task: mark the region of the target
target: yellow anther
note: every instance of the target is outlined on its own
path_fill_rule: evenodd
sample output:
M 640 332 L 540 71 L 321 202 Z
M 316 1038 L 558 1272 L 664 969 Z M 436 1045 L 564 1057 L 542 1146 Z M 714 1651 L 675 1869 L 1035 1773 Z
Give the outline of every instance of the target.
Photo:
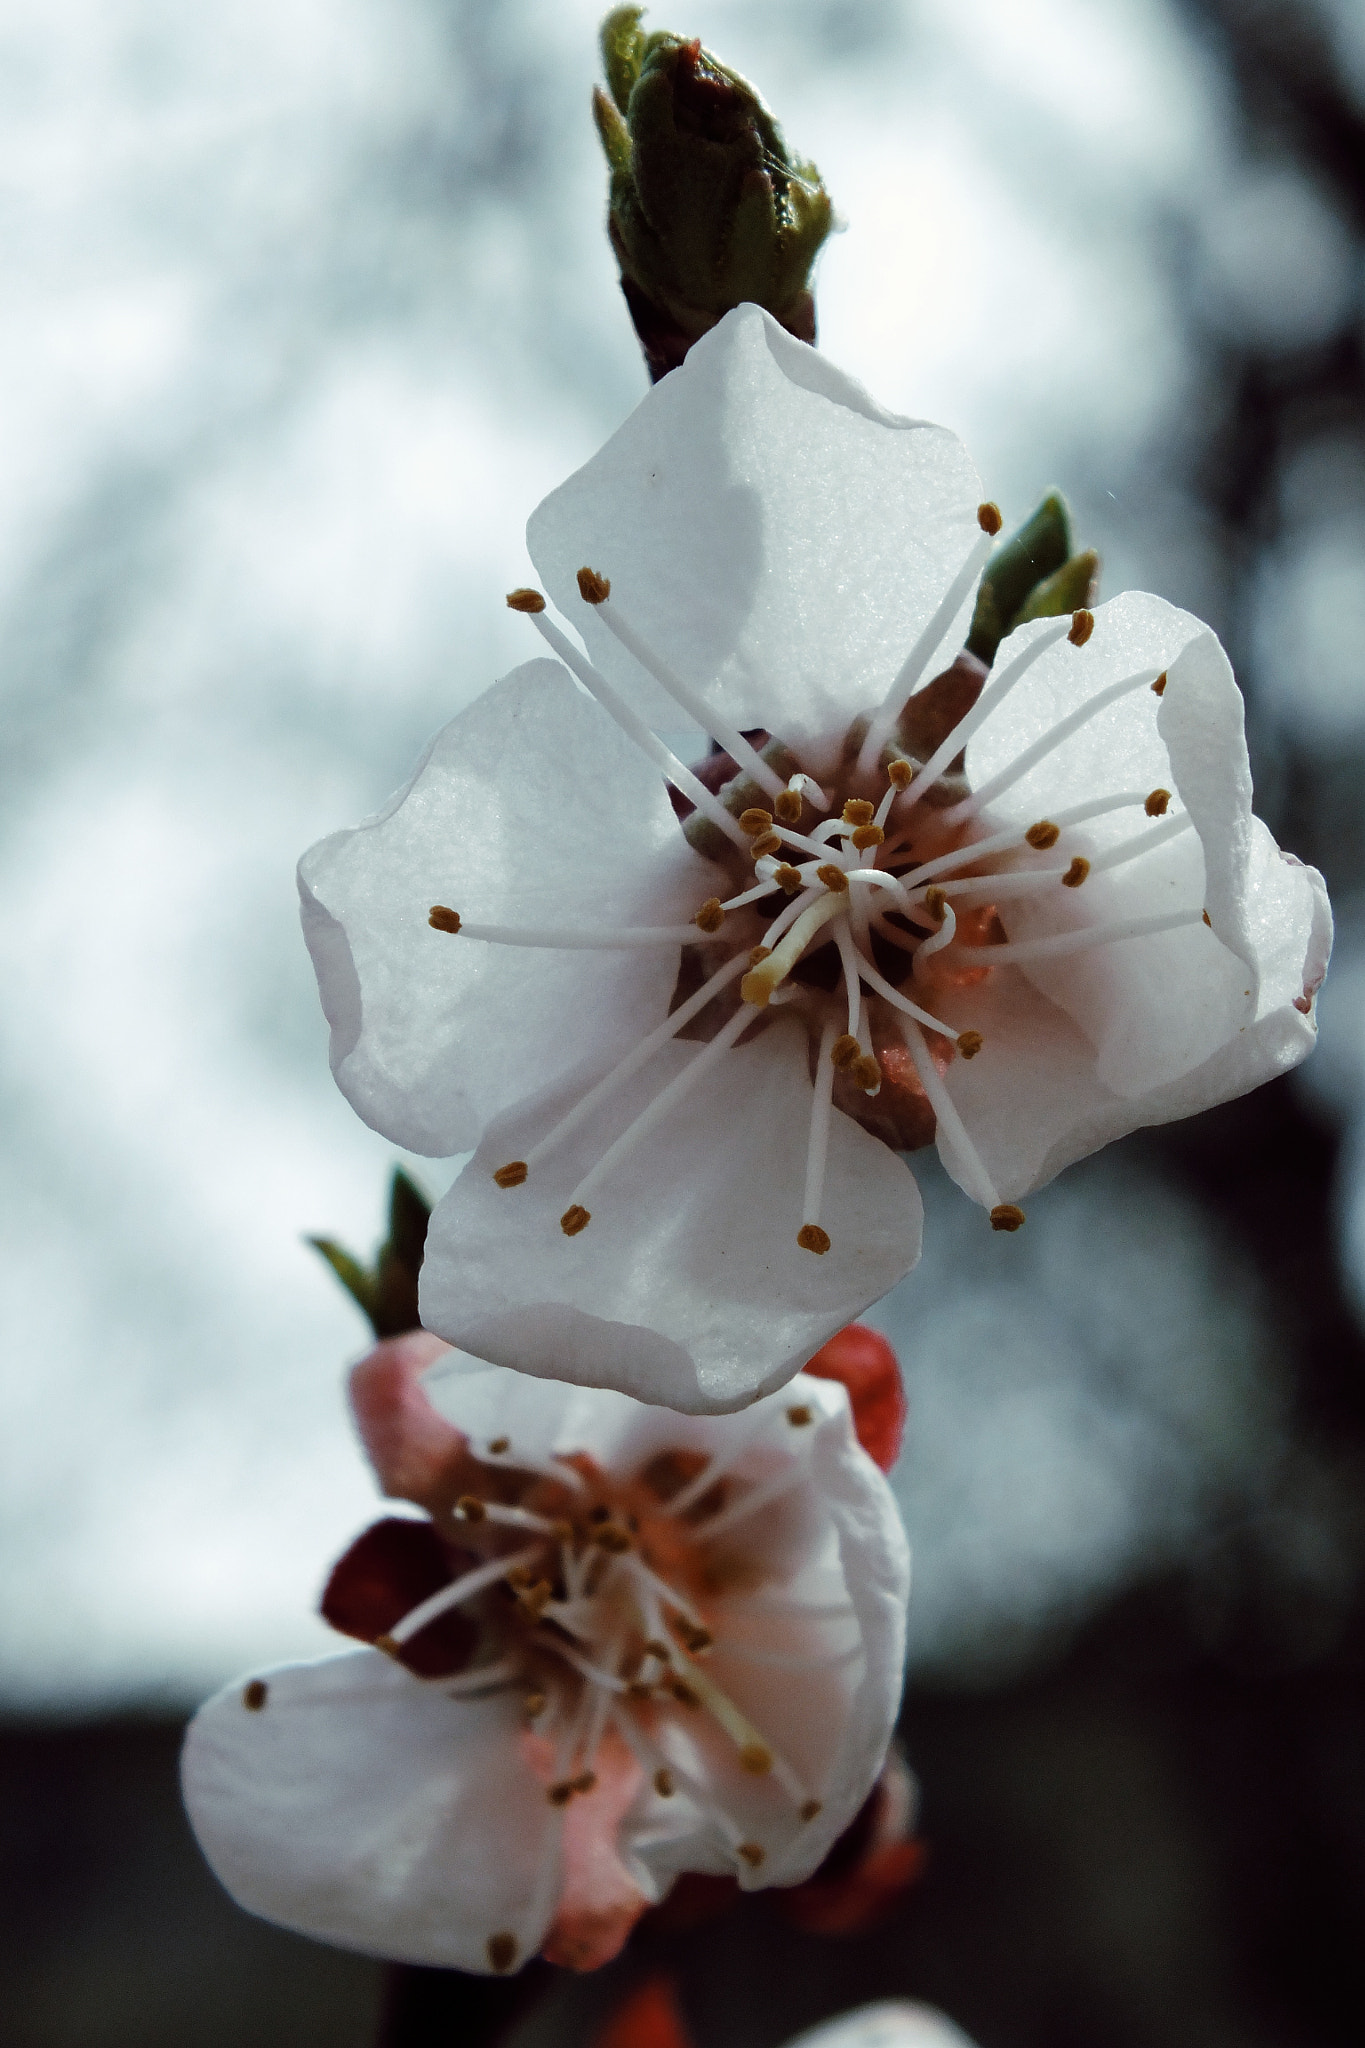
M 765 1851 L 760 1845 L 750 1842 L 739 1844 L 736 1853 L 742 1858 L 745 1863 L 754 1868 L 761 1866 L 765 1859 Z
M 1203 924 L 1211 929 L 1211 920 L 1206 909 L 1201 912 Z
M 1152 693 L 1161 698 L 1164 694 L 1167 682 L 1167 671 L 1162 671 L 1154 681 L 1151 686 Z
M 590 1220 L 590 1213 L 582 1204 L 573 1204 L 561 1216 L 560 1223 L 563 1233 L 568 1237 L 576 1236 L 586 1228 Z
M 752 837 L 764 833 L 770 829 L 773 823 L 773 815 L 765 809 L 758 807 L 751 807 L 742 812 L 738 820 L 741 830 Z
M 583 1794 L 589 1793 L 595 1788 L 597 1781 L 596 1773 L 591 1770 L 585 1770 L 572 1781 L 572 1788 L 576 1793 Z
M 773 1770 L 773 1757 L 771 1752 L 764 1744 L 754 1742 L 745 1745 L 740 1749 L 739 1758 L 742 1770 L 751 1775 L 762 1776 L 768 1775 Z
M 632 1546 L 631 1538 L 627 1531 L 615 1524 L 608 1524 L 599 1529 L 592 1540 L 601 1548 L 611 1554 L 621 1555 L 631 1550 Z
M 786 1410 L 788 1422 L 794 1427 L 805 1427 L 810 1425 L 813 1419 L 813 1412 L 809 1404 L 795 1404 Z
M 684 1615 L 677 1614 L 670 1616 L 670 1624 L 690 1654 L 696 1655 L 710 1649 L 715 1641 L 712 1633 L 704 1627 L 690 1622 Z
M 751 967 L 756 967 L 771 957 L 773 949 L 762 945 L 756 945 L 751 949 L 749 957 Z
M 764 832 L 751 843 L 751 855 L 755 861 L 776 853 L 780 850 L 782 843 L 780 835 L 775 831 L 770 830 Z
M 638 1679 L 633 1679 L 626 1684 L 626 1692 L 629 1697 L 642 1700 L 653 1698 L 654 1688 L 649 1684 Z
M 1062 879 L 1063 887 L 1076 888 L 1082 885 L 1090 872 L 1090 861 L 1082 856 L 1075 856 Z
M 777 819 L 785 824 L 796 825 L 802 816 L 803 800 L 799 792 L 788 788 L 778 793 L 774 801 L 774 812 Z
M 523 1702 L 524 1711 L 529 1719 L 536 1719 L 544 1711 L 548 1703 L 546 1693 L 539 1691 L 534 1691 L 527 1694 Z
M 790 896 L 799 892 L 803 885 L 799 871 L 789 863 L 784 863 L 775 870 L 772 880 Z
M 873 1094 L 880 1088 L 883 1076 L 879 1064 L 871 1055 L 862 1055 L 854 1064 L 851 1070 L 851 1078 L 864 1093 Z
M 487 1448 L 491 1455 L 504 1455 L 510 1448 L 510 1439 L 504 1435 L 489 1441 Z
M 999 507 L 992 501 L 988 501 L 978 506 L 977 517 L 980 528 L 989 535 L 993 536 L 999 533 L 1003 524 L 1003 517 Z
M 990 1222 L 993 1230 L 1012 1233 L 1021 1228 L 1025 1220 L 1025 1212 L 1015 1204 L 1006 1203 L 997 1205 L 990 1212 Z
M 898 791 L 903 791 L 908 788 L 913 778 L 914 769 L 908 761 L 899 758 L 890 762 L 887 769 L 889 782 Z
M 971 1060 L 982 1048 L 985 1041 L 982 1033 L 974 1030 L 967 1030 L 959 1034 L 956 1043 L 958 1052 L 964 1059 Z
M 1042 851 L 1047 850 L 1054 846 L 1060 836 L 1060 827 L 1047 819 L 1039 821 L 1029 828 L 1024 836 L 1028 845 L 1035 850 Z
M 875 814 L 875 806 L 869 801 L 851 798 L 845 801 L 842 812 L 842 822 L 856 827 L 869 824 Z
M 552 1806 L 559 1807 L 566 1806 L 572 1798 L 575 1788 L 574 1782 L 567 1780 L 563 1780 L 551 1785 L 547 1791 L 547 1799 Z
M 775 983 L 759 970 L 752 970 L 741 979 L 740 992 L 743 1001 L 755 1007 L 765 1007 L 769 1004 Z
M 434 929 L 451 934 L 458 934 L 461 928 L 460 914 L 444 905 L 432 905 L 429 911 L 429 925 Z
M 833 863 L 824 863 L 817 868 L 817 879 L 829 890 L 835 894 L 847 893 L 848 888 L 847 876 L 843 868 Z
M 672 1774 L 667 1768 L 659 1768 L 654 1775 L 653 1782 L 655 1791 L 660 1797 L 667 1798 L 674 1796 L 675 1782 Z
M 490 1936 L 486 1944 L 486 1951 L 491 1968 L 495 1973 L 504 1974 L 511 1970 L 517 1958 L 518 1948 L 515 1936 L 508 1932 L 501 1932 Z
M 692 922 L 705 933 L 713 933 L 721 927 L 725 914 L 720 898 L 713 896 L 706 900 L 695 914 Z
M 816 1817 L 823 1809 L 823 1804 L 820 1800 L 812 1798 L 805 1801 L 801 1806 L 799 1816 L 802 1822 L 808 1822 Z
M 851 844 L 860 852 L 883 843 L 885 836 L 883 829 L 875 824 L 869 824 L 858 828 L 851 834 Z
M 1071 626 L 1067 638 L 1070 644 L 1079 647 L 1084 645 L 1091 636 L 1095 624 L 1093 613 L 1082 607 L 1073 613 Z
M 1144 809 L 1147 816 L 1153 818 L 1163 816 L 1167 811 L 1171 798 L 1171 792 L 1163 788 L 1158 788 L 1150 792 L 1145 801 Z
M 268 1685 L 258 1678 L 250 1681 L 242 1689 L 242 1704 L 248 1711 L 259 1712 L 265 1707 L 268 1697 Z
M 542 594 L 533 588 L 520 587 L 507 594 L 506 603 L 509 608 L 517 612 L 528 614 L 538 614 L 545 610 L 546 602 Z
M 609 579 L 588 567 L 578 569 L 576 578 L 579 591 L 584 601 L 591 605 L 596 606 L 606 601 L 610 594 L 611 586 Z
M 701 1701 L 697 1692 L 681 1678 L 673 1676 L 666 1681 L 667 1689 L 675 1700 L 680 1704 L 694 1709 L 700 1707 Z
M 394 1660 L 398 1660 L 400 1652 L 400 1646 L 390 1633 L 383 1633 L 375 1638 L 373 1647 Z
M 500 1188 L 506 1189 L 521 1185 L 527 1180 L 528 1168 L 526 1161 L 516 1160 L 507 1163 L 495 1171 L 492 1177 Z
M 943 924 L 948 900 L 944 890 L 937 885 L 931 885 L 926 892 L 924 900 L 924 910 L 936 923 Z
M 797 919 L 776 948 L 744 977 L 740 985 L 741 999 L 755 1007 L 766 1007 L 774 990 L 796 964 L 817 931 L 837 913 L 840 906 L 839 897 L 831 892 L 810 905 Z
M 861 1049 L 858 1039 L 850 1033 L 844 1033 L 835 1041 L 831 1051 L 831 1063 L 838 1072 L 849 1069 L 861 1055 Z
M 455 1512 L 458 1518 L 472 1524 L 480 1523 L 486 1519 L 486 1505 L 476 1497 L 467 1494 L 460 1497 L 456 1503 Z
M 799 1247 L 817 1255 L 823 1255 L 830 1249 L 831 1241 L 829 1235 L 817 1224 L 804 1224 L 797 1233 L 797 1242 Z

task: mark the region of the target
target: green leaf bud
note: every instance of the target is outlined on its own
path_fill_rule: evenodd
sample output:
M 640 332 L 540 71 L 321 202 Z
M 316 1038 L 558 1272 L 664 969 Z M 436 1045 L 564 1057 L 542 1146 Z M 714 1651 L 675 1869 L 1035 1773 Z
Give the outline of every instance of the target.
M 607 16 L 600 33 L 608 91 L 595 91 L 592 108 L 610 171 L 608 226 L 626 300 L 654 380 L 681 363 L 689 347 L 740 302 L 760 303 L 796 337 L 812 343 L 816 335 L 810 268 L 832 224 L 832 207 L 814 166 L 790 156 L 778 125 L 754 88 L 700 45 L 666 32 L 644 34 L 640 7 L 621 7 Z
M 1025 610 L 1035 590 L 1067 564 L 1071 554 L 1070 514 L 1059 492 L 1050 493 L 1026 522 L 994 551 L 980 583 L 967 650 L 989 665 L 994 659 L 1000 640 L 1026 618 L 1052 614 Z
M 400 1335 L 420 1326 L 417 1292 L 431 1206 L 407 1174 L 395 1168 L 390 1195 L 388 1237 L 377 1253 L 372 1267 L 366 1268 L 356 1257 L 331 1239 L 312 1236 L 306 1240 L 326 1261 L 367 1318 L 377 1339 Z

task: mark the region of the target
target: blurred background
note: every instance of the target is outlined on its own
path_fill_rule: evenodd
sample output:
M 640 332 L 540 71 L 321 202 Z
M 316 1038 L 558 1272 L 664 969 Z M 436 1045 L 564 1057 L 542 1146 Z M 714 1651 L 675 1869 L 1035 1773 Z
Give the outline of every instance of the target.
M 384 799 L 433 729 L 530 649 L 501 593 L 526 578 L 526 514 L 621 421 L 647 387 L 603 231 L 605 178 L 588 112 L 599 7 L 584 0 L 250 0 L 219 10 L 151 0 L 0 0 L 0 599 L 4 1337 L 0 1407 L 0 2040 L 37 2048 L 368 2042 L 380 1998 L 378 1969 L 251 1923 L 215 1891 L 178 1816 L 173 1762 L 184 1713 L 235 1671 L 334 1642 L 312 1613 L 328 1564 L 375 1505 L 338 1393 L 364 1329 L 302 1234 L 375 1241 L 392 1155 L 335 1092 L 293 892 L 297 853 Z M 694 34 L 760 84 L 797 150 L 816 159 L 846 223 L 818 269 L 821 346 L 887 404 L 955 427 L 1012 524 L 1055 484 L 1105 561 L 1103 592 L 1150 587 L 1215 624 L 1246 690 L 1259 808 L 1282 842 L 1326 871 L 1340 922 L 1318 1053 L 1304 1073 L 1245 1102 L 1111 1149 L 1034 1200 L 1022 1235 L 994 1239 L 925 1157 L 926 1259 L 874 1315 L 902 1352 L 912 1429 L 896 1484 L 917 1553 L 905 1735 L 924 1786 L 928 1871 L 884 1932 L 841 1945 L 797 1937 L 758 1901 L 677 1962 L 705 2048 L 768 2048 L 830 2010 L 893 1991 L 935 2000 L 987 2048 L 1316 2048 L 1357 2041 L 1365 1989 L 1365 653 L 1365 9 L 1341 0 L 692 0 L 649 21 Z M 635 1964 L 558 1988 L 525 2040 L 577 2046 Z M 453 1169 L 413 1164 L 433 1195 Z

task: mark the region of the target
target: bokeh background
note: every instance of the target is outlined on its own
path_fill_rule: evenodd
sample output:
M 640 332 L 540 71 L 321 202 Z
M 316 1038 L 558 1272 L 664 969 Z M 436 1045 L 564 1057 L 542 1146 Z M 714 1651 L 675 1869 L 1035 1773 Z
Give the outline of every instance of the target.
M 292 889 L 298 851 L 385 797 L 433 729 L 530 649 L 500 594 L 526 577 L 524 518 L 641 397 L 646 384 L 602 229 L 605 180 L 587 110 L 598 7 L 583 0 L 246 0 L 215 10 L 164 0 L 0 0 L 0 689 L 0 1050 L 5 1122 L 0 1479 L 0 2039 L 42 2048 L 368 2042 L 381 1998 L 377 1969 L 252 1924 L 215 1893 L 178 1818 L 172 1762 L 184 1712 L 237 1669 L 328 1645 L 312 1610 L 328 1563 L 375 1504 L 337 1392 L 364 1331 L 302 1234 L 374 1242 L 392 1155 L 335 1093 Z M 891 1991 L 935 1999 L 987 2048 L 1322 2048 L 1357 2041 L 1365 1986 L 1365 1340 L 1365 10 L 1353 0 L 694 0 L 650 22 L 694 33 L 760 83 L 797 149 L 818 161 L 846 224 L 819 267 L 821 345 L 889 405 L 954 426 L 1011 521 L 1057 484 L 1105 562 L 1103 593 L 1147 586 L 1213 622 L 1246 690 L 1259 807 L 1281 840 L 1327 873 L 1341 934 L 1311 1066 L 1247 1102 L 1113 1148 L 1037 1197 L 1019 1238 L 993 1238 L 929 1160 L 925 1262 L 874 1314 L 902 1351 L 913 1425 L 896 1483 L 917 1554 L 906 1736 L 924 1783 L 928 1873 L 886 1931 L 846 1945 L 797 1942 L 761 1904 L 672 1959 L 705 2048 L 765 2048 L 837 2006 Z M 559 1988 L 525 2039 L 577 2047 L 635 1964 Z M 433 1195 L 453 1169 L 416 1164 Z

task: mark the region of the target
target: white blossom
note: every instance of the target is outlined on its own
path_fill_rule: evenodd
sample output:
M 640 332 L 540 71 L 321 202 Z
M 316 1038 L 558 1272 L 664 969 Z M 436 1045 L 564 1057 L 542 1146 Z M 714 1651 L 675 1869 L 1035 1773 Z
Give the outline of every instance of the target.
M 898 1150 L 934 1139 L 948 1169 L 1003 1231 L 1022 1223 L 1021 1197 L 1109 1138 L 1240 1094 L 1306 1055 L 1331 934 L 1321 877 L 1280 853 L 1253 812 L 1240 694 L 1213 631 L 1156 596 L 1132 593 L 1069 618 L 1029 622 L 1003 641 L 992 676 L 954 658 L 1000 518 L 951 432 L 883 412 L 859 387 L 752 306 L 731 313 L 529 522 L 531 556 L 578 646 L 529 592 L 512 594 L 558 658 L 517 669 L 439 733 L 409 786 L 377 817 L 314 848 L 301 865 L 304 919 L 332 1032 L 333 1072 L 360 1114 L 396 1141 L 435 1155 L 479 1148 L 433 1218 L 422 1284 L 423 1320 L 473 1353 L 530 1373 L 604 1383 L 692 1412 L 736 1408 L 780 1383 L 918 1257 L 922 1209 Z M 656 735 L 701 725 L 737 772 L 722 798 Z M 694 813 L 680 828 L 666 786 Z
M 844 1386 L 803 1375 L 741 1416 L 683 1417 L 612 1392 L 545 1383 L 456 1355 L 422 1331 L 380 1347 L 356 1372 L 356 1414 L 387 1489 L 423 1500 L 450 1559 L 446 1582 L 388 1625 L 376 1648 L 254 1674 L 210 1700 L 189 1729 L 182 1768 L 186 1801 L 199 1841 L 223 1884 L 246 1908 L 310 1935 L 399 1960 L 504 1972 L 539 1951 L 572 1968 L 594 1967 L 616 1953 L 637 1917 L 685 1871 L 732 1875 L 745 1889 L 804 1880 L 863 1805 L 881 1769 L 899 1706 L 910 1558 L 887 1481 L 858 1443 Z M 398 1660 L 452 1614 L 468 1620 L 458 1669 L 423 1679 Z

